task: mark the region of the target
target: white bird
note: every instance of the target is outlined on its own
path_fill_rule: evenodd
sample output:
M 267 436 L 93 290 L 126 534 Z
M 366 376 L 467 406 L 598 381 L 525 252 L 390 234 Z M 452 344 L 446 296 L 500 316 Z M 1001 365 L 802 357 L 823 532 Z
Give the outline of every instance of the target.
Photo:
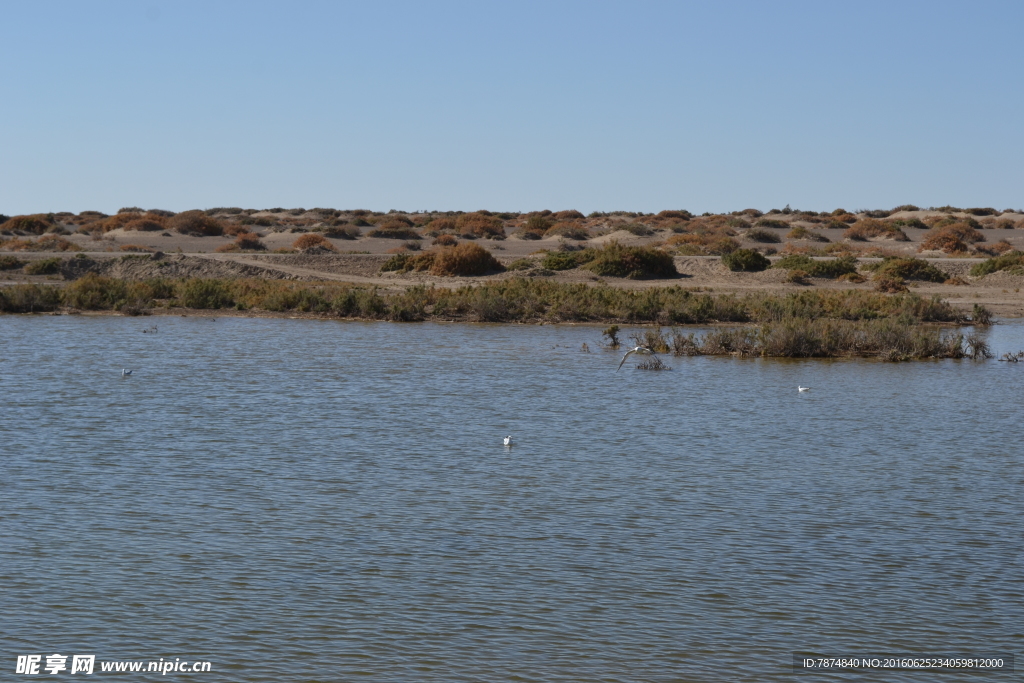
M 622 358 L 616 371 L 622 367 L 628 357 L 633 354 L 658 356 L 651 349 L 645 346 L 639 345 L 627 351 Z
M 122 377 L 131 375 L 133 371 L 131 370 L 126 369 L 122 369 Z
M 810 387 L 798 386 L 798 392 L 801 393 L 806 392 L 810 390 Z
M 505 446 L 509 447 L 513 445 L 513 440 L 511 435 L 509 435 L 505 437 L 503 441 Z

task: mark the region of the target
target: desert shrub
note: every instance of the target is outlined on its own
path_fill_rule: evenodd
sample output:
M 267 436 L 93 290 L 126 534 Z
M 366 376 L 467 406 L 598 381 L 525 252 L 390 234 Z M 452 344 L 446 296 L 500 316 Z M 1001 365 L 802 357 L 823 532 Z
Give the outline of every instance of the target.
M 341 227 L 341 225 L 332 225 L 324 228 L 323 233 L 326 237 L 339 239 L 352 240 L 360 239 L 361 234 L 358 229 L 347 227 Z
M 761 243 L 781 243 L 781 238 L 777 234 L 768 230 L 758 228 L 754 228 L 747 231 L 743 236 L 746 239 Z
M 815 260 L 805 255 L 786 255 L 771 267 L 792 270 L 799 270 L 804 272 L 806 276 L 833 279 L 849 273 L 855 273 L 857 269 L 857 259 L 851 256 L 847 256 L 826 260 Z
M 541 239 L 544 235 L 554 224 L 547 216 L 539 214 L 535 214 L 529 216 L 516 235 L 523 239 Z
M 1003 239 L 987 247 L 979 246 L 975 248 L 977 252 L 986 254 L 990 256 L 998 256 L 1013 250 L 1013 247 L 1007 240 Z
M 874 264 L 868 269 L 875 270 L 875 280 L 886 278 L 905 280 L 917 280 L 941 283 L 948 279 L 949 275 L 923 259 L 911 258 L 886 258 L 880 263 Z
M 892 239 L 898 241 L 910 241 L 904 232 L 897 227 L 879 220 L 870 218 L 865 218 L 856 222 L 844 232 L 844 238 L 857 241 L 865 241 L 872 238 L 877 238 Z
M 595 250 L 591 249 L 586 250 L 557 252 L 547 252 L 541 262 L 541 267 L 549 270 L 560 271 L 572 269 L 583 265 L 593 260 L 594 256 Z
M 803 226 L 796 226 L 789 231 L 786 236 L 789 239 L 803 239 L 821 242 L 829 242 L 829 239 L 825 235 L 809 230 Z
M 570 221 L 557 223 L 545 233 L 545 237 L 561 236 L 569 239 L 580 240 L 587 240 L 590 235 L 584 226 L 578 222 Z
M 892 213 L 895 213 L 903 211 L 919 211 L 920 209 L 915 205 L 910 204 L 901 205 L 896 207 L 892 209 Z
M 569 221 L 582 219 L 586 217 L 580 212 L 576 210 L 563 210 L 565 211 L 560 211 L 553 214 L 555 221 Z
M 149 248 L 142 245 L 132 244 L 125 244 L 120 246 L 120 251 L 129 252 L 147 252 L 151 250 Z
M 259 235 L 251 232 L 245 232 L 237 235 L 236 239 L 234 243 L 240 250 L 265 250 L 266 246 L 261 240 Z
M 463 243 L 452 247 L 444 247 L 434 252 L 430 273 L 439 276 L 474 276 L 483 275 L 489 272 L 503 271 L 504 267 L 498 262 L 490 252 L 474 243 Z
M 56 224 L 52 215 L 46 214 L 35 214 L 33 215 L 20 215 L 9 218 L 4 224 L 4 230 L 24 232 L 37 235 L 41 235 Z
M 61 303 L 61 291 L 56 287 L 33 285 L 16 285 L 7 287 L 0 287 L 0 312 L 11 313 L 23 313 L 46 312 L 54 311 Z
M 852 272 L 841 275 L 837 279 L 838 281 L 854 283 L 860 284 L 866 281 L 866 278 L 858 272 Z
M 785 281 L 794 284 L 804 285 L 809 284 L 807 278 L 811 276 L 808 272 L 799 269 L 789 270 Z
M 50 258 L 29 262 L 24 268 L 24 273 L 31 275 L 45 275 L 56 274 L 61 271 L 61 267 L 62 259 L 58 258 Z
M 689 211 L 683 210 L 664 210 L 657 214 L 657 218 L 669 218 L 678 219 L 686 221 L 693 217 Z
M 128 213 L 138 213 L 140 214 L 144 212 L 144 209 L 137 207 L 121 207 L 117 212 L 117 214 Z
M 492 238 L 505 238 L 504 223 L 498 218 L 492 215 L 477 212 L 462 214 L 455 219 L 457 233 L 465 237 Z
M 722 262 L 730 271 L 758 272 L 767 269 L 771 264 L 768 258 L 756 251 L 751 249 L 739 249 L 728 254 L 722 255 Z
M 201 309 L 216 309 L 234 306 L 235 302 L 226 284 L 218 280 L 200 279 L 191 279 L 182 283 L 179 289 L 178 299 L 183 307 Z
M 786 229 L 791 227 L 789 223 L 785 221 L 777 219 L 759 218 L 754 224 L 755 227 L 765 228 Z
M 454 246 L 458 244 L 458 240 L 455 236 L 448 234 L 440 234 L 433 240 L 432 244 L 436 246 Z
M 150 215 L 145 215 L 133 219 L 124 224 L 123 229 L 127 231 L 159 231 L 165 229 L 166 219 L 160 216 Z
M 198 236 L 220 236 L 223 232 L 223 225 L 215 219 L 206 215 L 204 211 L 192 210 L 179 213 L 167 220 L 167 227 L 182 234 Z
M 916 218 L 899 218 L 888 221 L 888 224 L 896 228 L 902 229 L 906 228 L 923 229 L 927 229 L 928 227 L 924 222 Z
M 632 223 L 626 223 L 615 227 L 617 229 L 626 231 L 636 236 L 648 236 L 653 234 L 653 231 L 648 226 L 636 222 Z
M 664 278 L 679 277 L 671 254 L 649 247 L 631 246 L 627 247 L 613 241 L 601 248 L 592 250 L 594 255 L 583 267 L 601 276 L 622 277 L 633 279 Z
M 337 249 L 322 235 L 314 233 L 308 233 L 300 236 L 292 243 L 292 248 L 299 250 L 304 250 L 317 248 L 335 251 Z
M 999 213 L 996 209 L 989 207 L 984 208 L 968 208 L 964 209 L 964 212 L 975 216 L 993 216 Z
M 885 210 L 869 210 L 861 212 L 867 217 L 875 219 L 882 219 L 886 218 L 890 216 L 892 212 Z
M 533 268 L 537 265 L 533 259 L 525 258 L 521 258 L 513 261 L 505 268 L 509 271 L 529 270 Z
M 370 237 L 396 239 L 420 239 L 420 236 L 411 221 L 403 217 L 392 217 L 383 221 L 366 234 Z
M 408 252 L 402 252 L 391 256 L 380 268 L 380 272 L 408 272 L 411 268 L 410 264 L 411 256 Z
M 0 256 L 0 270 L 12 270 L 20 268 L 25 265 L 26 262 L 10 255 Z
M 926 235 L 920 246 L 920 250 L 940 250 L 950 254 L 968 250 L 966 245 L 985 241 L 984 235 L 967 221 L 958 221 L 944 226 L 935 228 Z
M 970 274 L 976 277 L 984 276 L 999 271 L 1006 271 L 1015 275 L 1024 275 L 1024 252 L 1014 250 L 974 265 L 971 269 Z
M 882 293 L 892 294 L 903 293 L 908 291 L 903 279 L 896 277 L 885 277 L 875 277 L 875 290 Z
M 204 212 L 209 216 L 212 216 L 217 214 L 236 215 L 242 214 L 244 210 L 238 207 L 218 207 L 209 209 Z
M 730 237 L 713 234 L 679 234 L 670 236 L 666 241 L 666 245 L 676 247 L 678 253 L 685 255 L 716 255 L 720 256 L 734 251 L 740 248 L 740 243 Z
M 85 310 L 110 310 L 126 301 L 128 289 L 127 283 L 123 280 L 100 276 L 93 273 L 89 273 L 66 286 L 64 293 L 64 305 Z

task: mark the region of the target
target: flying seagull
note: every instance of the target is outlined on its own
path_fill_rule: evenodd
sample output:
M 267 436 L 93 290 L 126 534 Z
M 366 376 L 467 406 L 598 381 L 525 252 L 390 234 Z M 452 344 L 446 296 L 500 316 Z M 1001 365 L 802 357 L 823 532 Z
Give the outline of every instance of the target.
M 616 371 L 622 367 L 626 360 L 631 354 L 648 355 L 658 356 L 651 349 L 645 346 L 639 345 L 627 351 L 624 355 Z
M 810 390 L 810 387 L 798 386 L 798 392 L 801 393 L 806 392 Z
M 509 447 L 513 445 L 513 440 L 511 435 L 509 435 L 505 437 L 503 441 L 505 446 Z
M 122 377 L 131 375 L 133 371 L 131 370 L 126 369 L 122 369 Z

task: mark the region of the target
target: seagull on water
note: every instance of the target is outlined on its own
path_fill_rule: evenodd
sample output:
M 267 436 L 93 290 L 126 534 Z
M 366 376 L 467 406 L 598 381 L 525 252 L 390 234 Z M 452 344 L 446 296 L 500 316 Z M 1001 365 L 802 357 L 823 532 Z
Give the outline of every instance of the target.
M 511 447 L 513 444 L 513 440 L 511 435 L 509 435 L 504 438 L 503 442 L 506 447 Z
M 810 387 L 798 386 L 798 393 L 801 393 L 806 392 L 810 390 Z
M 128 369 L 122 369 L 122 377 L 129 376 L 131 375 L 133 371 Z
M 639 345 L 627 351 L 622 358 L 616 372 L 622 367 L 628 357 L 633 354 L 658 356 L 650 348 L 642 345 Z

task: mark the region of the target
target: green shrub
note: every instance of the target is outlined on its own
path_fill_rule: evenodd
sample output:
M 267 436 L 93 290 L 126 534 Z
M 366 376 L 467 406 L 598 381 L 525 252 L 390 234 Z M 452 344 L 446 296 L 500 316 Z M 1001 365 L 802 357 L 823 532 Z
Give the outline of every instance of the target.
M 649 236 L 653 234 L 653 230 L 647 226 L 639 223 L 628 223 L 616 227 L 617 229 L 624 230 L 636 236 Z
M 49 258 L 28 263 L 24 268 L 25 273 L 31 275 L 45 275 L 56 274 L 61 271 L 61 267 L 62 259 L 58 258 Z
M 585 249 L 585 250 L 562 252 L 547 252 L 541 262 L 541 267 L 549 270 L 560 271 L 576 268 L 590 262 L 594 257 L 594 249 Z
M 506 268 L 510 271 L 526 270 L 534 268 L 536 266 L 536 262 L 532 259 L 526 258 L 522 258 L 514 260 Z
M 754 224 L 755 227 L 765 228 L 788 229 L 792 227 L 789 222 L 777 219 L 759 218 Z
M 905 228 L 924 229 L 928 229 L 927 225 L 919 219 L 915 218 L 898 218 L 889 221 L 889 225 L 901 229 Z
M 919 211 L 920 209 L 915 205 L 910 204 L 901 205 L 896 207 L 892 209 L 892 213 L 895 213 L 903 211 Z
M 113 278 L 98 276 L 92 272 L 68 285 L 64 291 L 64 302 L 66 306 L 87 310 L 110 310 L 127 300 L 127 285 L 125 281 Z
M 775 263 L 772 267 L 804 271 L 808 276 L 833 279 L 849 273 L 855 273 L 857 269 L 857 259 L 851 256 L 847 256 L 825 260 L 816 260 L 804 255 L 788 255 Z
M 875 271 L 875 280 L 886 278 L 905 280 L 916 280 L 942 283 L 949 279 L 949 275 L 926 261 L 915 258 L 903 258 L 885 257 L 881 263 L 873 265 L 870 269 Z
M 751 249 L 739 249 L 722 256 L 722 263 L 732 271 L 757 272 L 767 269 L 771 264 L 770 260 L 760 253 Z
M 202 309 L 215 309 L 233 306 L 235 302 L 226 285 L 222 281 L 201 279 L 191 279 L 184 282 L 181 286 L 178 298 L 182 306 L 189 308 Z
M 779 235 L 771 231 L 758 228 L 754 228 L 746 232 L 743 237 L 749 240 L 761 243 L 780 243 L 781 239 Z
M 61 293 L 58 288 L 49 286 L 29 285 L 16 285 L 8 287 L 0 287 L 0 312 L 11 313 L 23 313 L 48 312 L 56 310 L 61 300 Z
M 25 265 L 26 262 L 10 255 L 0 256 L 0 270 L 11 270 L 20 268 Z
M 1016 275 L 1024 275 L 1024 252 L 1014 250 L 974 265 L 971 269 L 970 274 L 977 277 L 984 276 L 999 271 L 1006 271 Z
M 679 277 L 671 254 L 653 248 L 635 246 L 625 247 L 616 242 L 610 242 L 602 248 L 592 250 L 592 257 L 583 267 L 601 276 L 622 277 L 633 279 L 664 278 Z
M 412 256 L 408 253 L 399 253 L 390 257 L 380 268 L 380 272 L 408 272 L 410 269 L 410 263 Z

